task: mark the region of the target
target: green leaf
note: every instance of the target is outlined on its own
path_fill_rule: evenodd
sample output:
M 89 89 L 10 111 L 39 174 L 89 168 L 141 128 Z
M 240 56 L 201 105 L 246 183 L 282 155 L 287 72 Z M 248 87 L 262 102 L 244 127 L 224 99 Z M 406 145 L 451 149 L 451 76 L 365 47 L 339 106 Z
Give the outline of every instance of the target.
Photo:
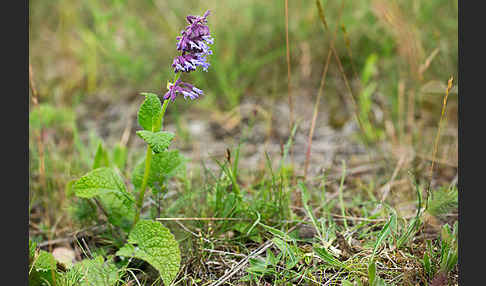
M 272 240 L 274 244 L 278 247 L 283 254 L 283 256 L 287 258 L 286 261 L 286 265 L 287 269 L 290 269 L 294 267 L 301 259 L 300 251 L 294 246 L 290 245 L 283 240 L 275 236 Z
M 326 262 L 331 265 L 335 267 L 342 268 L 344 267 L 343 263 L 330 254 L 325 248 L 315 247 L 313 249 L 314 251 L 317 255 L 319 257 Z
M 285 241 L 289 241 L 294 242 L 295 240 L 287 234 L 282 231 L 267 225 L 263 224 L 264 223 L 259 223 L 259 225 L 263 227 L 275 236 Z
M 310 198 L 309 197 L 308 191 L 306 187 L 303 182 L 299 182 L 299 186 L 301 190 L 303 206 L 307 213 L 313 225 L 316 230 L 319 237 L 322 241 L 322 235 L 321 230 L 317 223 L 317 221 L 314 215 L 312 210 L 309 206 L 308 203 Z
M 280 260 L 280 256 L 276 257 L 270 249 L 267 249 L 266 254 L 266 261 L 271 265 L 277 265 Z
M 409 238 L 412 237 L 412 234 L 417 231 L 421 223 L 422 223 L 421 218 L 422 200 L 422 196 L 419 185 L 416 182 L 414 177 L 413 179 L 413 183 L 414 183 L 418 199 L 417 202 L 417 209 L 416 216 L 409 223 L 406 232 L 398 239 L 397 244 L 397 248 L 399 249 L 408 242 Z
M 54 281 L 53 278 L 57 280 L 58 274 L 58 272 L 53 270 L 45 271 L 40 271 L 32 270 L 29 274 L 28 278 L 29 284 L 27 285 L 32 286 L 39 286 L 54 285 Z M 58 284 L 56 285 L 60 285 L 62 284 Z
M 116 226 L 120 227 L 127 231 L 130 229 L 131 223 L 135 215 L 134 199 L 133 194 L 127 192 L 126 187 L 120 175 L 112 168 L 103 167 L 94 170 L 88 173 L 79 179 L 74 183 L 73 188 L 75 195 L 82 198 L 88 198 L 99 197 L 100 201 L 108 215 L 109 222 Z
M 83 198 L 91 198 L 95 196 L 104 194 L 112 192 L 121 194 L 125 196 L 127 193 L 125 185 L 120 175 L 112 168 L 103 167 L 94 170 L 90 172 L 83 176 L 74 183 L 73 189 L 76 196 Z
M 185 159 L 179 152 L 178 150 L 172 150 L 170 151 L 164 151 L 153 155 L 151 165 L 149 176 L 147 183 L 149 187 L 153 188 L 156 183 L 161 186 L 170 178 L 175 175 L 179 172 L 183 170 Z M 132 176 L 132 183 L 137 189 L 141 187 L 142 182 L 144 173 L 145 165 L 145 159 L 136 165 L 133 171 Z
M 37 246 L 35 242 L 29 239 L 29 259 L 33 259 L 35 255 L 36 248 Z
M 440 267 L 442 271 L 446 273 L 452 270 L 457 263 L 458 258 L 457 245 L 457 221 L 454 225 L 453 231 L 447 223 L 442 227 L 441 236 L 441 246 L 440 263 Z
M 432 278 L 433 273 L 432 272 L 432 268 L 430 259 L 428 254 L 425 251 L 423 261 L 423 265 L 425 272 L 429 277 L 430 278 Z
M 112 261 L 107 261 L 105 262 L 103 256 L 98 256 L 93 259 L 85 259 L 78 263 L 77 262 L 69 272 L 76 273 L 80 273 L 83 277 L 82 281 L 80 285 L 84 286 L 93 285 L 115 285 L 119 278 L 118 269 Z
M 343 280 L 341 286 L 353 286 L 353 284 L 347 280 Z
M 160 274 L 165 285 L 170 285 L 176 276 L 179 270 L 181 258 L 179 247 L 177 242 L 168 229 L 158 222 L 149 220 L 140 220 L 129 234 L 128 243 L 116 252 L 117 257 L 118 256 L 134 257 L 146 261 L 159 271 Z
M 157 126 L 160 118 L 162 109 L 160 100 L 156 94 L 150 93 L 141 93 L 146 96 L 146 97 L 140 108 L 138 112 L 138 121 L 141 126 L 146 130 L 151 131 L 158 131 L 157 129 L 161 127 Z
M 104 149 L 102 143 L 100 142 L 97 148 L 93 164 L 92 169 L 96 169 L 102 167 L 109 167 L 110 163 L 107 151 Z
M 374 260 L 372 260 L 369 265 L 368 268 L 368 278 L 369 284 L 370 286 L 374 286 L 375 285 L 376 271 L 376 265 Z
M 379 234 L 373 250 L 372 256 L 372 260 L 374 259 L 374 255 L 375 255 L 378 249 L 381 244 L 387 237 L 390 234 L 391 228 L 390 226 L 395 223 L 396 223 L 396 215 L 394 214 L 392 214 L 390 218 L 383 228 L 380 232 Z
M 112 156 L 114 164 L 118 167 L 118 169 L 123 171 L 125 167 L 127 156 L 127 149 L 125 146 L 119 145 L 117 144 L 113 150 L 112 152 Z
M 41 249 L 37 258 L 36 258 L 34 263 L 34 267 L 36 271 L 44 271 L 55 270 L 56 268 L 56 261 L 52 254 L 46 251 L 42 250 Z
M 65 191 L 67 197 L 70 198 L 74 195 L 74 192 L 73 187 L 76 181 L 76 179 L 72 180 L 71 180 L 66 184 Z
M 175 136 L 173 133 L 164 131 L 154 132 L 143 130 L 141 130 L 136 132 L 150 147 L 154 153 L 159 153 L 166 150 Z
M 56 280 L 56 285 L 69 286 L 82 285 L 83 279 L 85 279 L 83 274 L 79 269 L 75 269 L 72 267 L 66 272 L 62 272 L 58 273 L 58 276 Z
M 249 261 L 249 266 L 250 267 L 246 268 L 246 272 L 257 275 L 262 275 L 276 273 L 273 269 L 269 267 L 269 264 L 265 261 L 261 259 L 255 258 L 250 258 Z
M 129 194 L 130 199 L 126 199 L 126 197 L 122 197 L 119 195 L 110 193 L 102 196 L 100 198 L 101 203 L 105 209 L 108 214 L 108 221 L 112 224 L 116 226 L 121 227 L 124 231 L 128 232 L 132 225 L 136 212 L 134 200 L 133 195 Z

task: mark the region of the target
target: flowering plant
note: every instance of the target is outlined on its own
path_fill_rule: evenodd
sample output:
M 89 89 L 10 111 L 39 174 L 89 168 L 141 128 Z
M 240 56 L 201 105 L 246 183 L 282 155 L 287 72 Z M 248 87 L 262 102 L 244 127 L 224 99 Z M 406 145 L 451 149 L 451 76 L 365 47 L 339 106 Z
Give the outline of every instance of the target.
M 163 131 L 163 119 L 169 103 L 174 101 L 180 93 L 186 98 L 195 99 L 203 95 L 203 91 L 188 83 L 182 81 L 180 77 L 182 73 L 190 73 L 200 67 L 206 72 L 209 66 L 208 56 L 212 54 L 210 46 L 213 42 L 207 23 L 208 11 L 202 16 L 186 16 L 188 25 L 177 39 L 177 49 L 181 54 L 175 57 L 172 64 L 175 76 L 174 81 L 167 84 L 168 90 L 163 97 L 162 103 L 157 94 L 149 93 L 143 93 L 145 98 L 138 112 L 138 122 L 143 129 L 136 132 L 148 145 L 145 157 L 134 168 L 131 180 L 134 187 L 134 192 L 129 192 L 117 168 L 111 165 L 107 161 L 95 159 L 93 170 L 80 178 L 70 183 L 69 191 L 78 197 L 95 201 L 97 206 L 102 209 L 108 220 L 113 226 L 118 227 L 128 235 L 125 245 L 115 253 L 120 257 L 133 257 L 147 261 L 159 271 L 164 284 L 170 285 L 178 273 L 181 258 L 178 244 L 173 235 L 158 221 L 147 219 L 140 219 L 142 212 L 145 192 L 147 188 L 151 188 L 154 194 L 160 194 L 162 189 L 166 190 L 166 181 L 184 167 L 185 160 L 178 150 L 167 150 L 175 136 L 172 132 Z M 102 156 L 103 150 L 97 152 L 96 157 Z

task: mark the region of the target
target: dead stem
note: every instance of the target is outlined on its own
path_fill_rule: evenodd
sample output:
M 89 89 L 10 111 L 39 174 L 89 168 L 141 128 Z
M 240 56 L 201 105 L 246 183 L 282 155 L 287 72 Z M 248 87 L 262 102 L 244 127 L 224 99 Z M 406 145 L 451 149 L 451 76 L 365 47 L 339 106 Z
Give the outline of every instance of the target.
M 326 60 L 325 67 L 323 72 L 316 102 L 314 106 L 313 116 L 312 120 L 311 127 L 308 138 L 308 144 L 306 153 L 306 157 L 304 171 L 304 180 L 306 179 L 310 160 L 310 156 L 312 143 L 312 139 L 314 132 L 316 121 L 317 119 L 318 109 L 323 90 L 325 85 L 328 68 L 332 51 L 336 37 L 339 25 L 341 13 L 338 17 L 336 29 L 331 39 L 330 45 L 330 49 Z M 324 13 L 319 1 L 317 1 L 317 4 L 321 20 L 327 29 L 327 23 L 325 19 Z
M 310 160 L 311 148 L 312 144 L 312 140 L 316 123 L 319 105 L 321 96 L 322 96 L 322 92 L 325 85 L 326 77 L 329 64 L 331 55 L 331 49 L 328 53 L 328 54 L 326 62 L 319 89 L 317 98 L 314 107 L 313 116 L 312 120 L 311 127 L 308 137 L 308 143 L 307 147 L 305 164 L 304 171 L 304 180 L 306 179 Z
M 286 50 L 287 72 L 288 94 L 289 109 L 290 113 L 289 124 L 289 129 L 291 132 L 293 124 L 294 120 L 294 109 L 291 91 L 291 78 L 290 57 L 289 37 L 288 32 L 288 0 L 285 0 L 285 18 L 286 40 Z
M 440 133 L 444 117 L 447 104 L 447 101 L 450 90 L 452 89 L 453 77 L 451 76 L 448 81 L 448 85 L 446 91 L 443 101 L 440 120 L 439 121 L 438 128 L 435 140 L 433 152 L 432 156 L 432 160 L 429 172 L 429 177 L 427 189 L 427 198 L 429 197 L 433 173 L 433 171 L 436 159 L 440 137 Z M 428 198 L 426 201 L 426 210 L 428 207 Z

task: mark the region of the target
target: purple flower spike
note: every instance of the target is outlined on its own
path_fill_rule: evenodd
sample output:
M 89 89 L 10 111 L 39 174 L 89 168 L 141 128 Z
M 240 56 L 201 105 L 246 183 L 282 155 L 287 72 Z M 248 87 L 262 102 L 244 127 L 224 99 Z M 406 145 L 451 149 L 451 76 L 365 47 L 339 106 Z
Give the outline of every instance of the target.
M 203 95 L 203 91 L 199 89 L 188 83 L 182 82 L 179 78 L 177 81 L 169 86 L 169 91 L 164 95 L 164 99 L 170 99 L 174 102 L 179 92 L 183 95 L 186 100 L 188 96 L 191 100 L 193 100 L 197 98 L 201 95 Z
M 174 58 L 172 65 L 175 73 L 182 72 L 186 72 L 188 73 L 194 71 L 200 66 L 206 72 L 210 65 L 207 59 L 207 56 L 212 54 L 209 45 L 214 44 L 214 39 L 211 37 L 207 21 L 210 12 L 209 10 L 204 13 L 203 17 L 190 15 L 185 18 L 189 24 L 181 33 L 181 36 L 177 37 L 177 50 L 181 51 L 180 55 Z M 179 78 L 173 83 L 169 83 L 167 92 L 164 96 L 165 101 L 169 99 L 174 101 L 179 94 L 183 95 L 185 99 L 189 98 L 193 100 L 204 94 L 203 91 L 188 83 L 182 82 Z
M 214 40 L 210 34 L 209 28 L 207 25 L 207 17 L 210 13 L 209 9 L 202 17 L 189 15 L 185 18 L 189 24 L 181 33 L 182 36 L 177 37 L 178 42 L 177 45 L 177 50 L 182 51 L 182 57 L 187 57 L 183 59 L 180 56 L 174 60 L 172 67 L 174 67 L 176 72 L 180 71 L 185 72 L 189 72 L 195 70 L 195 66 L 202 66 L 206 72 L 209 65 L 206 60 L 205 55 L 212 55 L 209 45 L 213 44 Z M 197 64 L 192 60 L 196 59 L 199 63 Z M 186 61 L 189 61 L 191 65 L 186 64 Z M 188 55 L 192 55 L 190 59 Z

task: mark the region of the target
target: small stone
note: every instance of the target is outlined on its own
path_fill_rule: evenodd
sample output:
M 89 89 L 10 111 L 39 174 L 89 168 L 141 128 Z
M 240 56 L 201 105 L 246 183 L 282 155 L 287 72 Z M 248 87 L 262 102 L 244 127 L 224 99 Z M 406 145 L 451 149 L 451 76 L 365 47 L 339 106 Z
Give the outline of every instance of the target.
M 301 225 L 298 230 L 299 236 L 300 238 L 305 239 L 314 238 L 312 237 L 316 236 L 317 232 L 314 227 L 306 225 Z
M 53 250 L 52 254 L 57 261 L 62 264 L 63 264 L 67 267 L 71 266 L 74 263 L 75 259 L 75 254 L 73 250 L 65 247 L 58 247 Z

